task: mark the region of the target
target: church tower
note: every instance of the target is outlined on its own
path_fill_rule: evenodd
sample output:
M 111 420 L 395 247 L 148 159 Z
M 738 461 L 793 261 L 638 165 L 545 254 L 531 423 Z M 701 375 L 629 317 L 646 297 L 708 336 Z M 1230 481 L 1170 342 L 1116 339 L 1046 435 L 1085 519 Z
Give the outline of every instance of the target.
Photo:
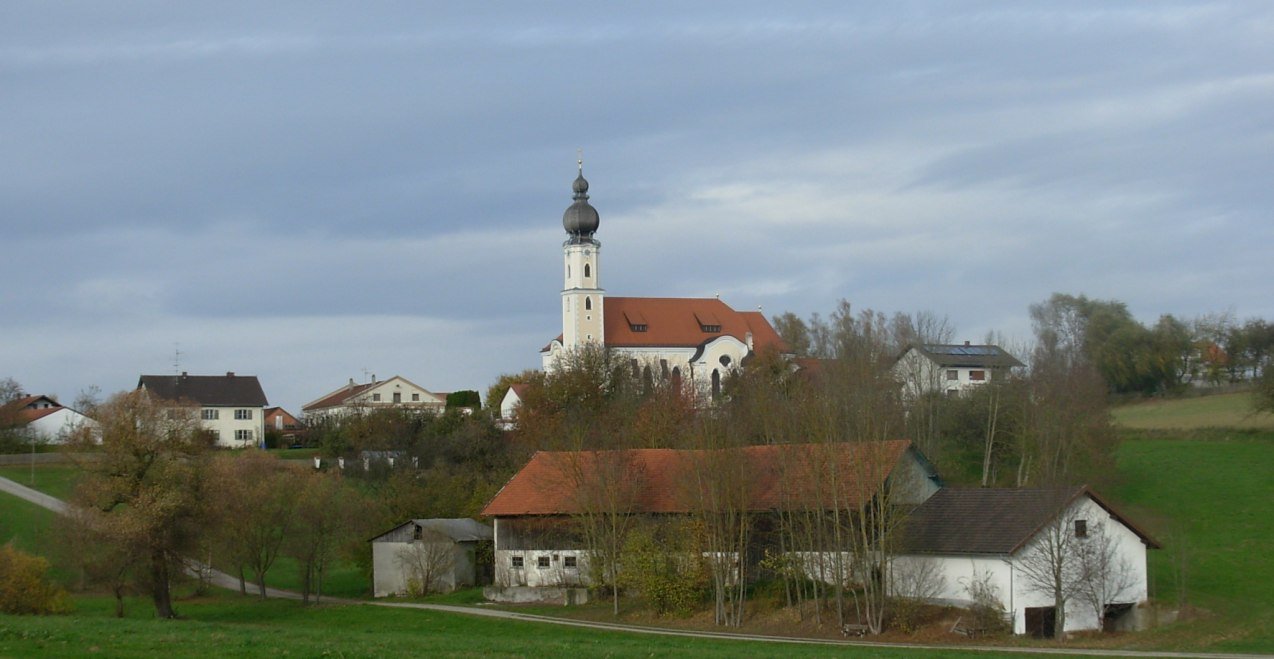
M 603 326 L 603 291 L 599 284 L 599 262 L 600 242 L 593 237 L 599 225 L 599 214 L 588 202 L 588 181 L 582 176 L 582 158 L 578 163 L 579 173 L 573 184 L 573 202 L 564 213 L 563 226 L 569 236 L 564 243 L 564 287 L 562 291 L 562 313 L 563 321 L 562 344 L 564 348 L 570 350 L 591 342 L 604 343 Z

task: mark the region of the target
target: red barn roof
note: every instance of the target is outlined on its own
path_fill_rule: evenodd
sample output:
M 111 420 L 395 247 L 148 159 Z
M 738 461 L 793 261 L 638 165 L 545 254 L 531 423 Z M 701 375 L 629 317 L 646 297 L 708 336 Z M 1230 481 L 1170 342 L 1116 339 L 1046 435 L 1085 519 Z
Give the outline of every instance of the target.
M 481 512 L 485 516 L 560 515 L 582 513 L 586 504 L 578 493 L 590 483 L 608 486 L 601 479 L 629 492 L 625 507 L 635 513 L 688 513 L 699 507 L 704 491 L 697 486 L 699 474 L 735 470 L 748 483 L 745 507 L 750 511 L 765 511 L 791 505 L 820 508 L 860 508 L 882 487 L 911 445 L 909 441 L 769 445 L 717 450 L 636 449 L 619 451 L 537 452 Z

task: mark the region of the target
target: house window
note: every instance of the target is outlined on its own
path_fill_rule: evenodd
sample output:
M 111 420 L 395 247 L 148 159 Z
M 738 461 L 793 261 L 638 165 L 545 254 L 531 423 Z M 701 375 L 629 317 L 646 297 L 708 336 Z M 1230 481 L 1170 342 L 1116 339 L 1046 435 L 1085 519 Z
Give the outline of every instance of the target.
M 201 418 L 204 420 L 219 420 L 219 410 L 215 409 L 203 409 L 201 412 Z
M 393 395 L 393 402 L 397 404 L 402 402 L 401 399 L 401 393 L 399 392 L 394 392 Z
M 414 532 L 413 536 L 414 540 L 421 540 L 423 537 L 423 527 L 414 524 Z
M 563 559 L 563 567 L 569 569 L 573 569 L 577 568 L 577 556 L 564 556 Z
M 537 557 L 537 569 L 548 569 L 550 566 L 550 557 L 546 555 L 542 555 Z
M 415 402 L 419 402 L 420 400 L 420 394 L 418 393 L 413 393 L 412 396 L 412 401 Z
M 247 430 L 241 429 L 235 431 L 235 440 L 242 442 L 247 442 L 252 440 L 252 430 Z
M 235 420 L 252 420 L 253 416 L 253 410 L 249 409 L 236 409 L 234 416 Z
M 1087 520 L 1075 520 L 1074 524 L 1075 536 L 1079 538 L 1084 538 L 1088 537 Z
M 381 394 L 375 392 L 372 396 L 372 400 L 375 402 L 380 402 L 381 400 Z
M 958 380 L 958 371 L 955 369 L 950 369 L 946 371 L 946 379 L 949 381 L 953 381 Z
M 524 566 L 524 560 L 522 556 L 512 556 L 510 566 L 514 569 L 522 569 Z
M 986 372 L 983 370 L 973 370 L 969 372 L 969 379 L 972 381 L 984 381 L 986 378 Z

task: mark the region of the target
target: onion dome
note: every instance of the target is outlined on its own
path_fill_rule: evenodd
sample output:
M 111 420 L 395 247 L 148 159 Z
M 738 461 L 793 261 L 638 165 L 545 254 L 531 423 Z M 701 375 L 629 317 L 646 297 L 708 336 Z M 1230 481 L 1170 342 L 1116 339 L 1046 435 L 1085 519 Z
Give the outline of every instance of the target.
M 565 211 L 563 217 L 563 225 L 565 230 L 574 239 L 591 238 L 599 226 L 599 214 L 588 202 L 589 197 L 587 193 L 589 184 L 582 174 L 582 161 L 579 161 L 579 174 L 572 184 L 574 202 Z

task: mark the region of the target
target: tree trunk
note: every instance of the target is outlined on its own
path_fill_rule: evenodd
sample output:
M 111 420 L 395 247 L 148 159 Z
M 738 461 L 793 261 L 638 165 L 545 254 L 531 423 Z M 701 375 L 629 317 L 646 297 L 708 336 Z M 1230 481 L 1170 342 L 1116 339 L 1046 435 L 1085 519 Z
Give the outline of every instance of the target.
M 151 556 L 151 581 L 152 598 L 156 611 L 156 616 L 162 619 L 171 619 L 177 617 L 172 607 L 169 579 L 169 572 L 167 558 L 163 550 L 153 550 Z
M 115 618 L 123 618 L 125 613 L 125 609 L 123 593 L 124 587 L 124 583 L 117 583 L 113 588 L 113 592 L 115 599 Z
M 246 581 L 243 567 L 241 564 L 238 568 L 238 574 L 239 586 L 241 595 L 246 596 Z

